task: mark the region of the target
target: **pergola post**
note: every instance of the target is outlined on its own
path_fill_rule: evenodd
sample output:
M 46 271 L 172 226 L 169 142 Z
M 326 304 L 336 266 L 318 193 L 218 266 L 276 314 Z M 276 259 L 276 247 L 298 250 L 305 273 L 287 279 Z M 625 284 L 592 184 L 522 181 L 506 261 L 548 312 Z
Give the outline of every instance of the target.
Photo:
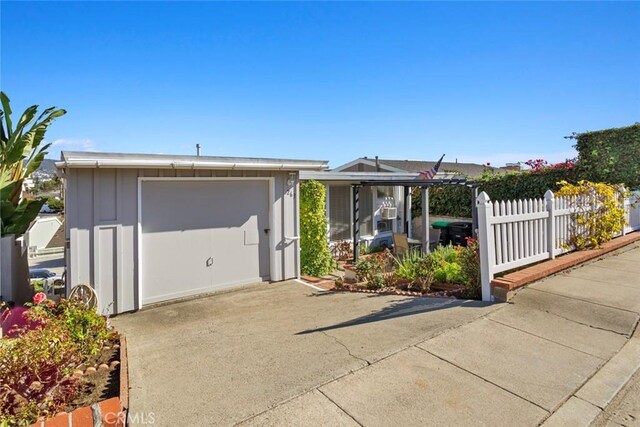
M 409 187 L 403 185 L 404 193 L 403 201 L 404 203 L 403 215 L 404 225 L 403 230 L 405 235 L 406 234 L 408 238 L 409 236 L 409 214 L 408 216 L 410 206 L 409 203 Z
M 422 239 L 422 246 L 425 253 L 430 253 L 429 240 L 429 229 L 430 225 L 429 214 L 429 192 L 428 187 L 421 187 L 422 197 L 422 228 L 423 232 L 421 237 Z
M 413 238 L 413 228 L 412 219 L 413 221 L 412 212 L 412 187 L 408 187 L 408 194 L 406 199 L 407 201 L 408 209 L 406 214 L 407 216 L 407 237 L 409 238 Z
M 476 202 L 479 192 L 479 188 L 476 186 L 471 187 L 471 195 L 472 199 L 471 203 L 472 215 L 472 237 L 477 240 L 478 237 L 478 207 L 476 206 Z
M 353 251 L 354 263 L 358 262 L 359 254 L 359 216 L 359 199 L 360 185 L 352 185 L 353 201 Z

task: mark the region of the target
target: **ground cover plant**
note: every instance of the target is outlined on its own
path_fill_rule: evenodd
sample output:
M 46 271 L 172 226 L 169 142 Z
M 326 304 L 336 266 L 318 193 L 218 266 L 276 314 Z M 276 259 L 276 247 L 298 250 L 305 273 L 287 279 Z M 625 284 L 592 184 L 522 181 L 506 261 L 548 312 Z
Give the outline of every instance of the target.
M 338 288 L 351 290 L 368 289 L 388 291 L 405 290 L 416 292 L 427 295 L 439 295 L 478 299 L 481 295 L 480 288 L 480 271 L 478 245 L 476 240 L 469 238 L 466 246 L 440 246 L 430 254 L 425 254 L 418 250 L 411 250 L 403 256 L 393 256 L 389 250 L 361 257 L 355 265 L 357 282 L 352 284 L 340 282 Z
M 2 383 L 0 390 L 0 426 L 28 425 L 36 421 L 37 417 L 50 417 L 63 410 L 76 398 L 83 383 L 79 377 L 72 375 L 77 368 L 96 358 L 107 345 L 115 343 L 116 335 L 108 326 L 106 318 L 77 300 L 62 300 L 57 303 L 46 299 L 46 294 L 39 293 L 34 296 L 34 302 L 25 313 L 26 325 L 19 330 L 14 338 L 4 338 L 0 340 L 0 376 Z

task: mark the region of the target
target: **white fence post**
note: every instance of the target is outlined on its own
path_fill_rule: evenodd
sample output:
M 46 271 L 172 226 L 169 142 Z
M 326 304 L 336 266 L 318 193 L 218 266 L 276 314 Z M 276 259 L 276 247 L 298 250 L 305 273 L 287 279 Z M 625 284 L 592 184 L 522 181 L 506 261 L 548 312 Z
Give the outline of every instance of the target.
M 630 222 L 630 200 L 628 197 L 624 197 L 625 191 L 625 187 L 621 186 L 619 189 L 621 200 L 622 198 L 622 206 L 624 214 L 623 217 L 622 222 L 621 235 L 624 236 L 626 235 L 626 230 L 627 226 Z
M 546 206 L 547 210 L 549 213 L 549 218 L 547 224 L 547 247 L 549 254 L 549 259 L 555 259 L 555 245 L 556 241 L 555 218 L 555 198 L 553 193 L 551 190 L 547 190 L 545 194 Z
M 482 301 L 492 301 L 491 288 L 491 282 L 493 278 L 493 267 L 495 263 L 495 253 L 494 234 L 492 229 L 491 220 L 493 213 L 493 205 L 487 193 L 483 192 L 476 198 L 476 205 L 478 217 L 479 241 L 481 276 Z

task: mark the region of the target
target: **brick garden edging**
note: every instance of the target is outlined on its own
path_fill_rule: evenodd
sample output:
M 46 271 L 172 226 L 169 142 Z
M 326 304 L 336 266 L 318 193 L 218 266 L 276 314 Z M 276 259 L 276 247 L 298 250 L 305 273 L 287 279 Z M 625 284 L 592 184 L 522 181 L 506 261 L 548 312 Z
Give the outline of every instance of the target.
M 513 295 L 513 291 L 518 288 L 535 281 L 608 253 L 640 240 L 640 232 L 634 232 L 614 239 L 602 245 L 602 248 L 580 251 L 575 251 L 561 256 L 552 260 L 545 261 L 535 265 L 506 275 L 492 280 L 491 285 L 491 292 L 496 301 L 508 301 Z
M 52 418 L 38 421 L 29 427 L 124 427 L 126 424 L 126 419 L 129 400 L 128 375 L 128 360 L 126 336 L 120 332 L 120 355 L 119 359 L 120 373 L 120 384 L 119 397 L 115 397 L 96 403 L 92 405 L 76 409 L 70 413 L 68 412 L 61 412 Z M 90 367 L 83 373 L 90 373 L 95 371 L 96 367 Z M 77 372 L 73 375 L 81 375 L 81 371 Z

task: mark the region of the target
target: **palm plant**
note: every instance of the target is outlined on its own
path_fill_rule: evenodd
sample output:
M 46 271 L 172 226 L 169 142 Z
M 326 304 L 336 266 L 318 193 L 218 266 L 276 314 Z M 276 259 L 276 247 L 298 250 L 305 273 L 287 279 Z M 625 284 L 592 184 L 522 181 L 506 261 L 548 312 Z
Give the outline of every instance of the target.
M 0 203 L 1 235 L 15 234 L 17 237 L 25 233 L 31 223 L 38 214 L 46 199 L 27 200 L 22 198 L 22 191 L 23 181 L 38 169 L 47 154 L 47 150 L 52 144 L 45 144 L 41 145 L 48 127 L 55 119 L 66 114 L 65 110 L 52 107 L 47 109 L 35 119 L 39 105 L 33 105 L 24 111 L 14 128 L 11 117 L 12 113 L 9 98 L 4 92 L 0 92 L 0 100 L 2 107 L 0 114 Z

